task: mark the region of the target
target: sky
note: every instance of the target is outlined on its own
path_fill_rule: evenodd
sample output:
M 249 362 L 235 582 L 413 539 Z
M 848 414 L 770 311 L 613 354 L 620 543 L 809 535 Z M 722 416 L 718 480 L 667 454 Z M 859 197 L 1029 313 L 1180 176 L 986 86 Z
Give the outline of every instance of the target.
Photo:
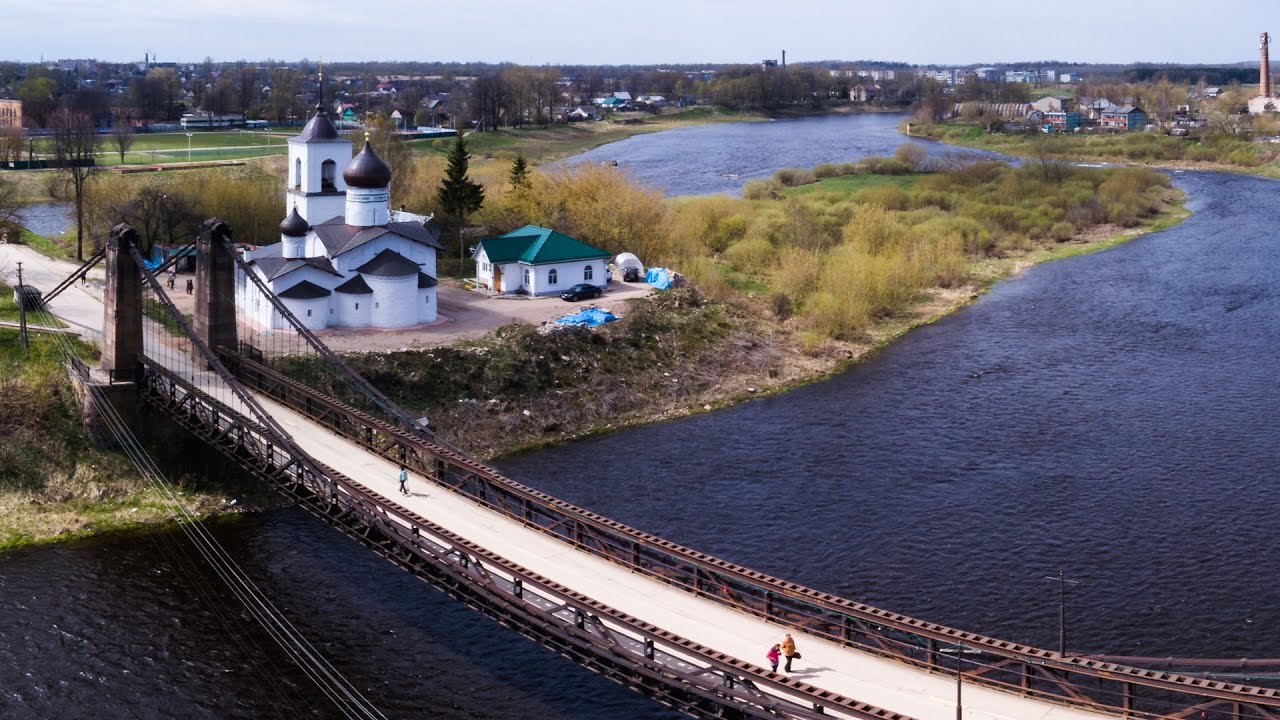
M 370 0 L 201 0 L 183 2 L 143 0 L 0 0 L 5 29 L 0 59 L 27 62 L 77 57 L 116 62 L 141 60 L 148 51 L 162 62 L 261 60 L 389 60 L 510 62 L 527 65 L 752 63 L 787 52 L 788 62 L 840 59 L 955 65 L 1043 60 L 1097 63 L 1162 62 L 1208 64 L 1255 61 L 1260 31 L 1280 32 L 1280 16 L 1259 0 L 1227 0 L 1223 4 L 1169 0 L 1038 2 L 1031 0 L 875 0 L 646 0 L 629 2 L 577 0 L 452 0 L 429 2 Z

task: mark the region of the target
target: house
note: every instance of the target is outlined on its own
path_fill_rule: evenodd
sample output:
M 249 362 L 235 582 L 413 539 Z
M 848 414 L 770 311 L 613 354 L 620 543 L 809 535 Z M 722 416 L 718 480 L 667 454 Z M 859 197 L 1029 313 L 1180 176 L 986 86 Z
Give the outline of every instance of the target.
M 587 106 L 579 106 L 567 110 L 563 113 L 563 117 L 566 122 L 575 122 L 598 119 L 598 113 L 595 107 Z
M 1082 126 L 1083 118 L 1081 112 L 1044 112 L 1042 119 L 1043 126 L 1049 131 L 1060 133 L 1070 133 L 1074 132 Z
M 1058 113 L 1067 111 L 1073 103 L 1071 98 L 1064 96 L 1048 96 L 1039 99 L 1031 103 L 1032 107 L 1046 113 Z
M 867 102 L 869 99 L 869 93 L 867 88 L 862 85 L 852 85 L 849 90 L 849 100 L 853 102 Z
M 280 226 L 280 242 L 244 251 L 245 268 L 236 268 L 236 304 L 259 329 L 288 329 L 288 325 L 246 273 L 253 273 L 310 330 L 334 327 L 405 327 L 434 321 L 437 316 L 436 287 L 436 252 L 442 250 L 438 230 L 430 217 L 389 210 L 387 201 L 392 169 L 375 154 L 368 140 L 353 158 L 351 141 L 341 137 L 326 113 L 321 110 L 306 124 L 301 134 L 289 139 L 289 176 L 286 182 L 287 216 Z M 339 161 L 346 169 L 337 173 Z
M 1104 129 L 1127 131 L 1142 130 L 1147 122 L 1146 113 L 1140 109 L 1129 105 L 1124 105 L 1103 110 L 1100 114 L 1099 123 L 1100 127 Z
M 550 229 L 533 225 L 528 225 L 502 235 L 480 241 L 475 247 L 472 255 L 476 262 L 476 286 L 504 294 L 549 295 L 559 293 L 578 283 L 588 283 L 604 288 L 608 281 L 607 264 L 612 254 Z

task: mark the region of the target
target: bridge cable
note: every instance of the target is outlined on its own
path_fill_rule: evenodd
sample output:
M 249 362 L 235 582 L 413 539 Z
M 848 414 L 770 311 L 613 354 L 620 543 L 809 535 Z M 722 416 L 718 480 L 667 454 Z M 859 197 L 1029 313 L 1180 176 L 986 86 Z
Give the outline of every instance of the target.
M 180 527 L 200 553 L 247 610 L 299 667 L 349 718 L 386 718 L 329 663 L 273 605 L 210 534 L 198 516 L 188 509 L 122 418 L 101 392 L 89 386 L 93 397 L 101 412 L 101 416 L 127 456 L 145 479 L 169 498 Z M 55 334 L 55 340 L 64 354 L 76 355 L 69 339 Z

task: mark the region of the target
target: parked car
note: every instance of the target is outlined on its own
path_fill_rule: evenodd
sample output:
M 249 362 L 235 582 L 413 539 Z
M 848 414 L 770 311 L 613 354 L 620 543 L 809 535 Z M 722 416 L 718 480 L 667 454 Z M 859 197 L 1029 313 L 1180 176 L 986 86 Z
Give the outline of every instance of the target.
M 598 286 L 588 283 L 580 283 L 571 287 L 560 295 L 561 299 L 570 302 L 574 302 L 586 299 L 599 298 L 602 294 L 602 290 Z
M 629 267 L 624 270 L 623 279 L 626 282 L 639 282 L 642 278 L 640 271 L 637 268 Z

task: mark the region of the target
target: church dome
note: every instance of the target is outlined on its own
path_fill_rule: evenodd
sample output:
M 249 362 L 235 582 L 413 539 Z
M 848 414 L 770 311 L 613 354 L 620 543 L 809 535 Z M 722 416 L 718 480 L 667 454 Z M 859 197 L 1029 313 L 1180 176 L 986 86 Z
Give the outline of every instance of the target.
M 343 177 L 347 185 L 354 188 L 371 189 L 380 189 L 388 187 L 391 179 L 391 168 L 376 155 L 367 137 L 364 146 L 360 152 L 356 155 L 344 170 Z
M 299 214 L 295 205 L 288 217 L 280 223 L 279 228 L 282 235 L 289 237 L 305 237 L 309 229 L 309 225 Z
M 309 120 L 298 137 L 302 142 L 333 141 L 341 140 L 336 127 L 325 112 L 318 105 L 316 114 Z

